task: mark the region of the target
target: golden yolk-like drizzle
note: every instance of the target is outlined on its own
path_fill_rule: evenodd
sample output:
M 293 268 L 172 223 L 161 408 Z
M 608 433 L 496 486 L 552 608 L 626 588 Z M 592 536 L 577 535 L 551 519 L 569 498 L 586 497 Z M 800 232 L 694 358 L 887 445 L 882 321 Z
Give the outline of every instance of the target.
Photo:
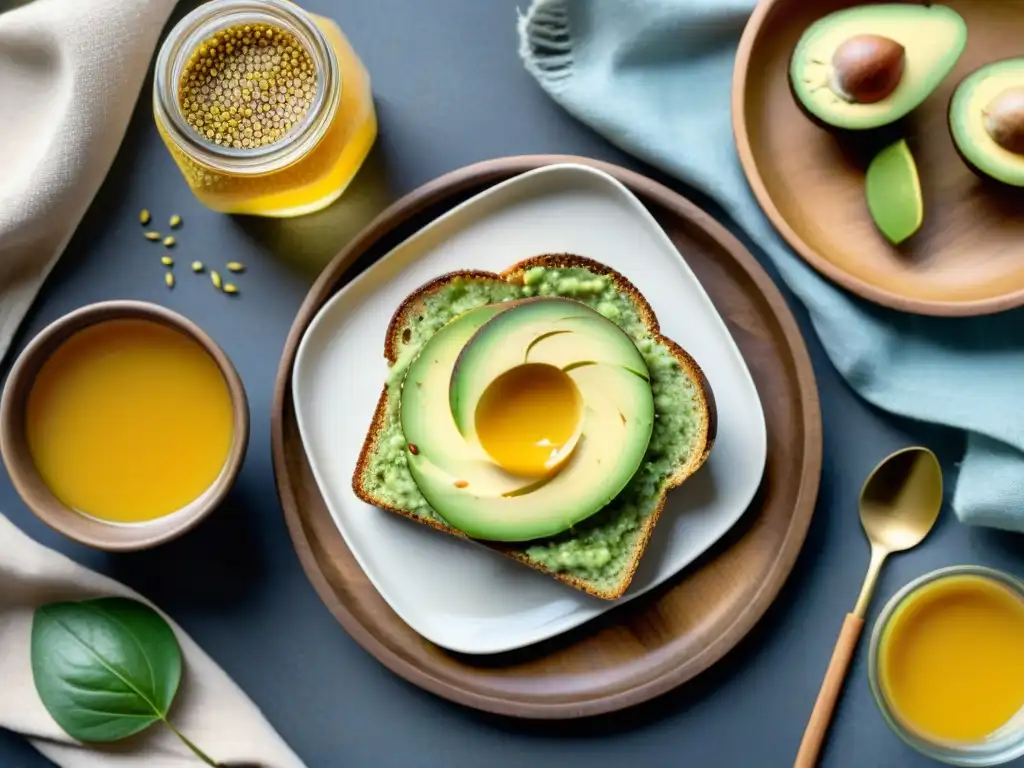
M 879 670 L 881 687 L 894 710 L 913 729 L 943 741 L 966 742 L 979 741 L 1005 725 L 1024 708 L 1024 601 L 1004 585 L 983 576 L 959 575 L 942 578 L 920 589 L 898 608 L 886 628 L 881 641 Z
M 33 460 L 46 485 L 67 506 L 93 517 L 117 523 L 141 522 L 165 515 L 190 504 L 213 484 L 225 464 L 233 439 L 233 405 L 226 380 L 216 362 L 199 343 L 180 332 L 155 322 L 129 319 L 104 321 L 76 333 L 60 346 L 43 365 L 30 391 L 27 410 L 27 436 Z
M 510 369 L 496 378 L 483 393 L 475 412 L 475 427 L 481 446 L 497 463 L 510 472 L 527 475 L 544 475 L 563 458 L 562 451 L 576 435 L 582 412 L 582 399 L 572 379 L 559 368 L 546 364 L 527 363 Z

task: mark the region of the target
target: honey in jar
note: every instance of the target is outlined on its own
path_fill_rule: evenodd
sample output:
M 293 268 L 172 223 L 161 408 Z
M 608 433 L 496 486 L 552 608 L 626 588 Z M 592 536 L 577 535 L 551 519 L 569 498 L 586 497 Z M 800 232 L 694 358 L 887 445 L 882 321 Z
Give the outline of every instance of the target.
M 158 130 L 198 200 L 219 212 L 282 217 L 297 216 L 324 208 L 340 196 L 357 173 L 377 136 L 377 125 L 368 73 L 340 29 L 332 20 L 307 13 L 288 0 L 212 0 L 185 16 L 173 29 L 158 54 L 154 91 L 154 112 Z

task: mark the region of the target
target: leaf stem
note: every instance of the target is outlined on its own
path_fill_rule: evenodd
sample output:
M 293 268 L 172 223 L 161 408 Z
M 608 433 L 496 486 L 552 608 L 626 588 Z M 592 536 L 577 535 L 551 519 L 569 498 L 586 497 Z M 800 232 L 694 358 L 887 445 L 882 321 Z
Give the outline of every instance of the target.
M 214 768 L 219 768 L 219 764 L 207 755 L 186 737 L 165 717 L 160 718 L 168 728 L 201 760 L 208 765 Z

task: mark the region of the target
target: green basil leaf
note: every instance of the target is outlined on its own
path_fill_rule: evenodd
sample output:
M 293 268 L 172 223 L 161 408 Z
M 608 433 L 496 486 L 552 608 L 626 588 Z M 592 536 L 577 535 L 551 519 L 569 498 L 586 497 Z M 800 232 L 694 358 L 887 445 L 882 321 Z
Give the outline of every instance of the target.
M 63 602 L 40 606 L 34 614 L 31 643 L 31 660 L 35 685 L 45 707 L 61 728 L 74 738 L 86 742 L 115 741 L 134 734 L 165 718 L 178 687 L 181 675 L 181 651 L 173 631 L 163 618 L 151 608 L 139 602 L 123 598 L 101 598 L 77 602 Z

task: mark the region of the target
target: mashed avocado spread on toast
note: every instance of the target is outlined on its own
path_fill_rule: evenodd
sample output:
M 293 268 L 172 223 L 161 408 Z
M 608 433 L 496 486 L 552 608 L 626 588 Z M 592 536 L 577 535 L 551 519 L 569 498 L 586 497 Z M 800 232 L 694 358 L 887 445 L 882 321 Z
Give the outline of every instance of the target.
M 647 365 L 654 399 L 655 419 L 648 447 L 640 467 L 621 493 L 610 504 L 560 536 L 514 545 L 516 549 L 551 570 L 599 583 L 617 581 L 647 518 L 654 513 L 667 480 L 693 450 L 697 435 L 697 385 L 683 372 L 673 351 L 652 336 L 631 297 L 620 292 L 610 278 L 579 267 L 563 269 L 536 267 L 526 271 L 521 284 L 474 278 L 458 278 L 425 298 L 420 320 L 408 327 L 411 333 L 387 376 L 388 408 L 374 453 L 370 456 L 365 474 L 374 480 L 375 492 L 391 504 L 426 518 L 441 520 L 422 495 L 407 466 L 407 443 L 400 422 L 400 394 L 408 367 L 426 341 L 451 320 L 471 310 L 493 303 L 540 296 L 563 297 L 582 302 L 619 326 L 632 339 Z

